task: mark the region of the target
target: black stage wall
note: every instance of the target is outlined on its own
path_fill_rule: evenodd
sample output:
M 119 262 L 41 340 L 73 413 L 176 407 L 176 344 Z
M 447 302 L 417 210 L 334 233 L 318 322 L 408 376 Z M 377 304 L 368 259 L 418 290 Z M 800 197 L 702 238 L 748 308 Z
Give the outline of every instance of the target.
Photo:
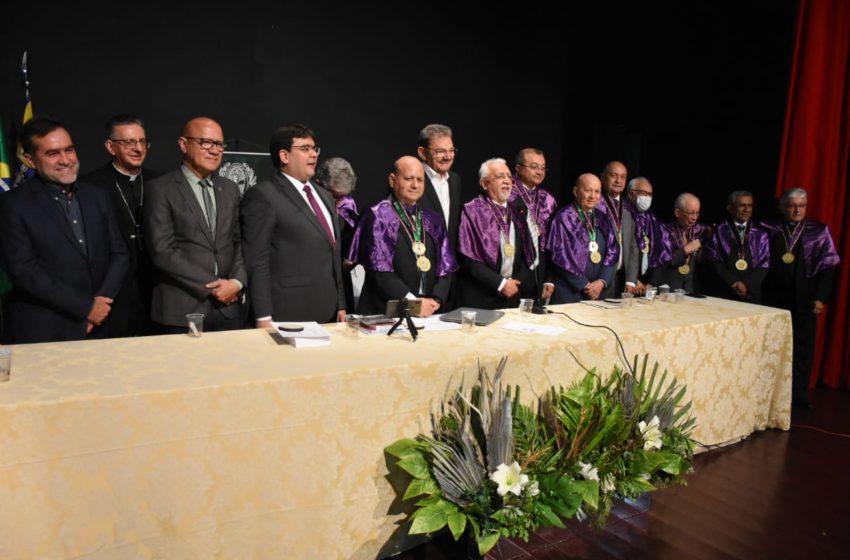
M 105 163 L 101 126 L 114 113 L 129 112 L 143 116 L 154 145 L 148 163 L 163 171 L 178 164 L 176 139 L 185 120 L 203 113 L 221 122 L 227 139 L 238 139 L 244 151 L 266 151 L 270 130 L 285 122 L 302 121 L 316 130 L 323 157 L 342 156 L 350 161 L 358 174 L 358 205 L 372 204 L 385 193 L 386 175 L 394 158 L 414 151 L 418 130 L 430 121 L 452 125 L 460 151 L 455 168 L 463 177 L 466 199 L 477 194 L 477 167 L 492 155 L 512 159 L 518 149 L 530 145 L 545 149 L 551 170 L 545 185 L 564 203 L 577 173 L 598 170 L 609 158 L 623 159 L 633 175 L 646 174 L 656 186 L 656 207 L 666 216 L 676 193 L 687 189 L 701 196 L 707 220 L 721 218 L 725 194 L 737 187 L 755 191 L 764 211 L 774 186 L 783 119 L 796 4 L 783 0 L 757 7 L 737 2 L 678 3 L 664 8 L 646 3 L 584 7 L 582 1 L 559 4 L 516 3 L 511 10 L 495 10 L 487 3 L 381 4 L 324 2 L 121 4 L 100 12 L 83 12 L 78 5 L 38 3 L 4 12 L 4 44 L 0 58 L 0 115 L 7 130 L 19 121 L 24 103 L 19 68 L 22 51 L 28 50 L 32 98 L 36 111 L 65 119 L 76 142 L 84 173 Z

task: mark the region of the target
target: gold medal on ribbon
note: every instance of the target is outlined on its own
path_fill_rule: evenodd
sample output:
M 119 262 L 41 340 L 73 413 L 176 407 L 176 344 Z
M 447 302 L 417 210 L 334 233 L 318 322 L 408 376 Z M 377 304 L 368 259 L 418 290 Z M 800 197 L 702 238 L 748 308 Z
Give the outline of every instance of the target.
M 421 272 L 425 272 L 429 271 L 431 267 L 431 263 L 429 259 L 425 256 L 419 256 L 416 261 L 417 267 Z
M 735 268 L 740 271 L 744 271 L 748 269 L 748 264 L 745 259 L 738 259 L 735 263 Z
M 792 252 L 787 252 L 782 255 L 782 261 L 786 264 L 791 264 L 795 261 L 795 257 Z
M 595 251 L 590 253 L 590 259 L 592 263 L 597 264 L 601 262 L 602 258 L 601 254 L 597 251 Z
M 424 243 L 420 241 L 417 241 L 412 244 L 412 249 L 414 253 L 417 257 L 424 255 L 426 251 L 426 247 Z
M 504 252 L 505 256 L 509 257 L 513 257 L 515 253 L 515 249 L 513 245 L 513 244 L 505 242 L 504 247 Z
M 690 270 L 690 266 L 688 264 L 684 264 L 678 267 L 678 271 L 681 275 L 686 276 L 689 274 Z
M 650 247 L 650 241 L 648 236 L 644 234 L 643 238 L 644 244 L 642 249 L 641 250 L 642 253 L 647 254 L 649 253 Z

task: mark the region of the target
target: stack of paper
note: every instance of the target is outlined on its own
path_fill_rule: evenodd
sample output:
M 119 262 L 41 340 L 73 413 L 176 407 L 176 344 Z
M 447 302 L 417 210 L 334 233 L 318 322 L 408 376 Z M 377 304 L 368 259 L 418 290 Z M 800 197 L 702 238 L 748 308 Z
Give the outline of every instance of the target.
M 311 347 L 326 346 L 330 345 L 330 334 L 326 329 L 316 322 L 273 322 L 273 325 L 278 335 L 284 339 L 290 344 L 295 347 Z M 303 329 L 299 331 L 294 331 L 293 328 L 299 326 Z

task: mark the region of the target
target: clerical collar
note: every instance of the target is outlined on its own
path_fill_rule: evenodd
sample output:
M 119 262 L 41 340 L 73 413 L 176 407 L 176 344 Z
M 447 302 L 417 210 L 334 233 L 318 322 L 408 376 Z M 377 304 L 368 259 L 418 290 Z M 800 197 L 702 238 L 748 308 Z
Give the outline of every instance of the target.
M 117 166 L 113 160 L 112 165 L 117 172 L 126 177 L 128 177 L 131 182 L 136 180 L 141 173 L 141 167 L 138 172 L 134 174 L 128 173 Z
M 427 164 L 423 162 L 424 169 L 429 178 L 433 182 L 436 180 L 447 180 L 448 176 L 448 172 L 441 174 L 438 173 Z

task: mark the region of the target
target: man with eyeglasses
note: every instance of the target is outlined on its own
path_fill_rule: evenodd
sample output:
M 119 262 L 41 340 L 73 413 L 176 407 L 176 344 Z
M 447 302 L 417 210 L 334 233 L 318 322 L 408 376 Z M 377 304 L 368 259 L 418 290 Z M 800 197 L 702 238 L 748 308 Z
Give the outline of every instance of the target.
M 186 333 L 186 314 L 204 313 L 204 330 L 217 331 L 238 329 L 244 326 L 241 307 L 242 291 L 248 280 L 243 259 L 238 215 L 239 191 L 235 183 L 217 174 L 225 147 L 221 125 L 208 117 L 197 117 L 187 122 L 177 143 L 184 159 L 181 167 L 150 182 L 143 207 L 143 221 L 146 245 L 151 256 L 157 275 L 153 291 L 151 317 L 163 333 Z
M 543 151 L 535 148 L 525 148 L 518 153 L 515 159 L 515 175 L 513 181 L 510 202 L 526 220 L 536 253 L 534 270 L 538 285 L 541 289 L 540 299 L 545 301 L 550 298 L 554 289 L 554 284 L 545 281 L 547 256 L 545 242 L 549 226 L 557 207 L 554 196 L 540 187 L 546 175 L 547 167 Z
M 768 231 L 752 220 L 753 208 L 753 196 L 751 192 L 743 190 L 736 190 L 729 194 L 726 209 L 730 216 L 716 227 L 706 247 L 706 260 L 712 273 L 711 294 L 719 297 L 760 304 L 762 299 L 762 285 L 768 271 L 770 252 Z
M 711 227 L 698 222 L 700 211 L 700 200 L 691 193 L 682 193 L 676 199 L 674 205 L 674 220 L 665 225 L 672 249 L 672 259 L 664 266 L 663 283 L 669 286 L 671 290 L 684 289 L 690 293 L 696 292 L 698 287 L 697 270 L 703 256 L 702 247 L 711 236 Z
M 458 255 L 461 267 L 461 276 L 459 281 L 460 303 L 464 306 L 485 309 L 496 309 L 517 307 L 521 298 L 537 298 L 539 294 L 533 272 L 536 255 L 532 240 L 525 219 L 509 201 L 513 179 L 509 168 L 504 159 L 494 158 L 484 162 L 479 169 L 479 181 L 484 193 L 464 205 L 459 226 Z
M 627 169 L 624 164 L 619 161 L 611 161 L 605 165 L 600 176 L 602 187 L 602 196 L 598 206 L 599 211 L 609 222 L 615 234 L 617 243 L 620 247 L 619 256 L 616 271 L 611 282 L 603 292 L 602 297 L 619 297 L 621 293 L 626 292 L 640 294 L 642 289 L 638 284 L 638 272 L 639 268 L 638 251 L 635 234 L 634 208 L 628 198 L 624 193 L 626 187 Z
M 770 266 L 765 285 L 765 301 L 767 305 L 789 310 L 792 318 L 793 344 L 792 385 L 792 403 L 803 408 L 812 408 L 807 393 L 814 360 L 817 318 L 824 311 L 832 290 L 837 265 L 841 262 L 831 235 L 826 224 L 806 218 L 808 196 L 805 189 L 797 187 L 785 191 L 780 199 L 778 208 L 782 217 L 781 221 L 765 223 L 770 232 Z
M 651 208 L 653 196 L 653 187 L 650 181 L 644 177 L 636 177 L 629 181 L 627 188 L 628 197 L 634 208 L 635 235 L 639 257 L 639 267 L 635 293 L 644 294 L 647 288 L 660 284 L 663 280 L 664 265 L 672 259 L 672 246 L 666 228 Z
M 8 295 L 5 342 L 30 343 L 100 338 L 105 334 L 102 325 L 110 314 L 128 267 L 127 250 L 108 196 L 100 188 L 77 180 L 79 161 L 70 135 L 62 123 L 49 117 L 34 117 L 21 128 L 20 139 L 26 165 L 37 172 L 32 179 L 0 197 L 0 264 L 11 280 L 14 290 Z
M 249 277 L 249 294 L 257 328 L 270 328 L 273 321 L 315 321 L 321 323 L 344 321 L 346 314 L 346 303 L 342 277 L 341 241 L 339 221 L 331 194 L 311 181 L 315 174 L 320 149 L 317 145 L 314 131 L 302 124 L 291 124 L 276 129 L 270 140 L 270 155 L 278 172 L 269 179 L 260 182 L 246 192 L 241 205 L 241 217 L 244 251 Z
M 421 207 L 435 212 L 444 218 L 450 242 L 453 250 L 457 247 L 461 208 L 461 177 L 451 170 L 459 150 L 453 145 L 452 131 L 450 127 L 440 124 L 428 124 L 419 133 L 417 154 L 425 165 L 425 193 L 419 203 Z M 449 295 L 441 310 L 448 311 L 456 307 L 456 280 L 452 279 Z
M 121 114 L 113 117 L 106 123 L 104 145 L 111 158 L 105 166 L 83 177 L 84 181 L 97 185 L 107 192 L 110 199 L 129 253 L 130 267 L 120 291 L 116 297 L 110 315 L 103 325 L 108 337 L 121 337 L 154 334 L 153 325 L 150 318 L 150 307 L 153 285 L 153 267 L 144 245 L 142 223 L 142 208 L 145 197 L 145 181 L 154 179 L 157 175 L 148 168 L 143 168 L 150 145 L 142 120 L 135 115 Z

